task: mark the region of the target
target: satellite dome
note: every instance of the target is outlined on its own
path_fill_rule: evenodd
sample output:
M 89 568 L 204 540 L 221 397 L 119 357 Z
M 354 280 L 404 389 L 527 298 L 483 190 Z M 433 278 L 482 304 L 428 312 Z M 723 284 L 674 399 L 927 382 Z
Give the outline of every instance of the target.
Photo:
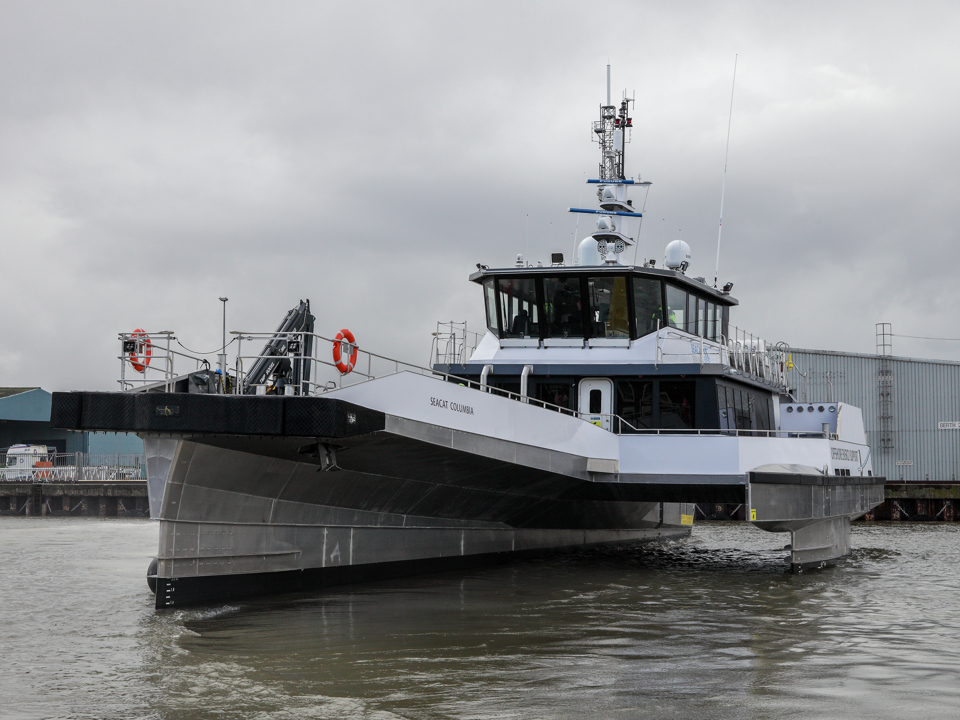
M 691 257 L 690 246 L 685 242 L 679 239 L 673 241 L 666 246 L 664 260 L 664 265 L 669 269 L 685 272 L 690 263 Z
M 578 245 L 577 260 L 577 265 L 584 266 L 599 266 L 604 264 L 604 260 L 599 251 L 597 239 L 592 235 L 583 239 Z

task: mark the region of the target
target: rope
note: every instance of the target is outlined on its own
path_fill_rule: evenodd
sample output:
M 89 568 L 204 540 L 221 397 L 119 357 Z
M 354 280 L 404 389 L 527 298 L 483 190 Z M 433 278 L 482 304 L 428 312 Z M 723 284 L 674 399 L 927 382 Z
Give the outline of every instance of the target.
M 184 345 L 178 340 L 176 340 L 177 344 L 189 352 L 201 355 L 219 353 L 223 351 L 228 347 L 235 341 L 237 340 L 237 337 L 234 337 L 221 348 L 210 351 L 196 351 L 188 348 Z
M 898 334 L 895 335 L 891 333 L 891 336 L 896 337 L 901 337 L 915 339 L 933 340 L 946 341 L 960 341 L 960 338 L 947 338 L 937 337 L 915 336 L 906 335 Z

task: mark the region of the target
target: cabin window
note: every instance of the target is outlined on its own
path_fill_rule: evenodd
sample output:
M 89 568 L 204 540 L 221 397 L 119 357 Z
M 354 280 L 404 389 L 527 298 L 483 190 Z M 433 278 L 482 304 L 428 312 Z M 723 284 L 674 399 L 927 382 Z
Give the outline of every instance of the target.
M 706 300 L 702 298 L 697 298 L 697 334 L 707 337 L 708 333 L 706 321 L 706 316 L 707 304 Z
M 486 321 L 488 329 L 496 336 L 499 336 L 495 282 L 494 278 L 489 278 L 483 282 L 483 288 L 485 301 Z
M 654 410 L 654 381 L 617 381 L 616 412 L 628 425 L 623 428 L 622 432 L 631 432 L 631 427 L 640 430 L 655 427 Z
M 539 319 L 535 278 L 515 278 L 509 277 L 499 279 L 500 310 L 503 326 L 500 337 L 507 338 L 539 338 Z
M 592 337 L 603 338 L 629 338 L 629 315 L 627 301 L 626 278 L 622 276 L 603 276 L 588 278 L 588 289 L 590 305 L 590 318 L 592 322 Z
M 771 399 L 769 395 L 761 391 L 754 392 L 748 389 L 718 385 L 717 389 L 719 413 L 719 429 L 738 429 L 742 431 L 760 430 L 764 431 L 773 429 Z
M 731 430 L 736 428 L 735 410 L 730 404 L 730 399 L 728 399 L 728 388 L 722 385 L 718 385 L 717 389 L 719 416 L 719 428 L 722 430 Z
M 662 283 L 658 280 L 653 280 L 645 278 L 633 278 L 633 287 L 635 318 L 635 337 L 641 337 L 653 332 L 663 326 L 662 299 Z
M 544 278 L 543 282 L 544 292 L 544 313 L 546 324 L 546 337 L 555 338 L 580 338 L 584 337 L 583 328 L 583 317 L 580 278 L 576 277 L 562 277 Z
M 671 327 L 681 329 L 685 329 L 686 308 L 687 293 L 679 288 L 672 285 L 668 284 L 666 288 L 667 312 L 666 322 Z
M 567 409 L 572 409 L 570 401 L 572 394 L 573 385 L 569 382 L 562 382 L 544 383 L 538 382 L 536 389 L 536 396 L 540 401 L 561 407 Z
M 659 412 L 660 418 L 659 427 L 667 429 L 682 429 L 694 427 L 696 382 L 689 381 L 660 381 L 659 386 Z

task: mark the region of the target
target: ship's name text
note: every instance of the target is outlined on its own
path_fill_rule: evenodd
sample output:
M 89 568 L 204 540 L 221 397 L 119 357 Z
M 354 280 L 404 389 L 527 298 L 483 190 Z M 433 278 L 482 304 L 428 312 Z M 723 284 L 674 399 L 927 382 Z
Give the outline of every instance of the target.
M 456 412 L 474 415 L 473 407 L 455 402 L 451 402 L 447 400 L 434 397 L 430 397 L 430 402 L 431 406 Z
M 861 459 L 859 450 L 853 450 L 833 447 L 832 449 L 832 459 L 843 461 L 860 463 Z

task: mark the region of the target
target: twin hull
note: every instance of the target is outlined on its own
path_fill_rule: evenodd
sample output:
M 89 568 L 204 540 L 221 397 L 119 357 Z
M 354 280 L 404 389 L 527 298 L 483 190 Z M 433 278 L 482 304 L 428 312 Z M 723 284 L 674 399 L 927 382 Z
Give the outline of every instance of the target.
M 456 566 L 464 561 L 515 553 L 686 536 L 692 524 L 692 505 L 659 501 L 640 485 L 618 483 L 618 437 L 576 418 L 414 374 L 402 373 L 314 398 L 269 398 L 162 394 L 138 396 L 146 455 L 152 517 L 160 520 L 160 542 L 156 575 L 157 608 L 230 597 Z M 280 408 L 281 422 L 252 420 L 240 404 Z M 229 409 L 191 420 L 198 408 L 215 402 Z

